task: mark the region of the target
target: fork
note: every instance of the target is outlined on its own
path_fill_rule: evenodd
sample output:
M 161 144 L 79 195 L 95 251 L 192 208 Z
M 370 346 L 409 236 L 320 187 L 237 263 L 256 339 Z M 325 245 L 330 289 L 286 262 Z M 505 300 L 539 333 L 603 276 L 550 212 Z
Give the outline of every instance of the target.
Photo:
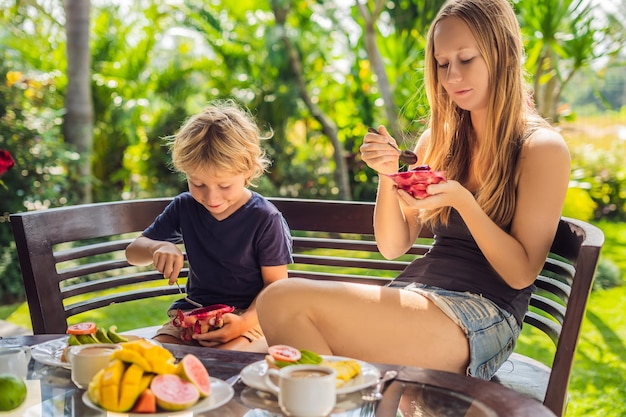
M 176 282 L 180 295 L 184 297 L 185 301 L 199 308 L 202 308 L 203 306 L 203 305 L 190 299 L 187 295 L 188 294 L 183 293 L 183 292 L 177 280 Z
M 395 379 L 398 373 L 394 370 L 387 370 L 384 374 L 378 381 L 371 391 L 364 394 L 361 397 L 363 401 L 372 402 L 381 400 L 383 396 L 382 392 L 387 382 L 391 380 Z

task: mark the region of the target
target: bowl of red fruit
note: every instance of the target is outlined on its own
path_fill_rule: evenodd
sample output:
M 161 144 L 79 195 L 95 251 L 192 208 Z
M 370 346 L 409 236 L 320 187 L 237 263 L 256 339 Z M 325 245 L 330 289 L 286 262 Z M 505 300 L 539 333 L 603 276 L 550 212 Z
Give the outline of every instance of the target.
M 392 178 L 399 188 L 405 191 L 415 198 L 422 199 L 430 195 L 426 190 L 430 184 L 436 184 L 446 180 L 444 171 L 434 171 L 427 165 L 420 165 L 408 171 L 405 171 L 392 174 L 384 174 L 391 178 Z

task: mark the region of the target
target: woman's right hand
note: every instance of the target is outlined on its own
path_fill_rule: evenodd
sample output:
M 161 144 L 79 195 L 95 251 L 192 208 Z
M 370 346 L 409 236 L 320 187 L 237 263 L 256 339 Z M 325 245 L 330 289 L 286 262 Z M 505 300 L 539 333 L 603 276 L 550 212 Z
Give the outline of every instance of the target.
M 398 153 L 388 142 L 396 143 L 383 125 L 378 128 L 378 134 L 369 131 L 365 136 L 362 144 L 360 147 L 361 157 L 364 162 L 371 168 L 382 174 L 391 174 L 398 171 L 398 165 L 399 157 Z

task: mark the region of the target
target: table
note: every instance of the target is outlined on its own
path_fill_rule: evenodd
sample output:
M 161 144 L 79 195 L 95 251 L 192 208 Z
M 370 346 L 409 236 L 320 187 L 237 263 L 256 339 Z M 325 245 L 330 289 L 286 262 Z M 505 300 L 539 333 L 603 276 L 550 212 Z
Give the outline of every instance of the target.
M 521 417 L 554 417 L 553 413 L 538 402 L 500 385 L 456 374 L 412 367 L 402 367 L 379 364 L 373 364 L 383 372 L 388 369 L 397 369 L 399 373 L 397 378 L 389 385 L 381 401 L 377 403 L 363 403 L 358 392 L 338 397 L 337 407 L 331 417 Z M 19 413 L 0 413 L 0 416 L 10 415 L 86 417 L 107 415 L 85 406 L 81 398 L 84 391 L 74 386 L 70 379 L 70 371 L 64 368 L 47 365 L 31 360 L 27 382 L 41 391 L 41 395 L 34 404 L 26 404 L 19 408 Z M 178 360 L 188 353 L 196 355 L 208 369 L 210 376 L 232 382 L 245 366 L 265 358 L 262 354 L 220 350 L 207 348 L 164 344 Z M 217 409 L 195 415 L 207 417 L 282 417 L 274 396 L 250 388 L 241 383 L 235 383 L 235 395 L 228 403 Z M 64 335 L 36 335 L 0 338 L 0 346 L 33 345 L 58 338 Z M 193 413 L 187 413 L 185 417 L 191 417 Z M 27 413 L 23 408 L 28 405 Z

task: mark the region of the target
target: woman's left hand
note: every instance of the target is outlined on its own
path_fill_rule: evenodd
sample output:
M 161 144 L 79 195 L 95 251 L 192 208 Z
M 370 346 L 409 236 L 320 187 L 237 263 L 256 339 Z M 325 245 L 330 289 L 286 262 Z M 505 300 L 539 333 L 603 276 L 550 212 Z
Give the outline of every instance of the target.
M 426 189 L 429 195 L 422 199 L 418 199 L 412 196 L 404 190 L 398 189 L 397 191 L 399 199 L 402 205 L 410 209 L 416 210 L 425 209 L 435 209 L 440 207 L 449 206 L 458 210 L 463 204 L 467 204 L 468 198 L 472 200 L 474 199 L 470 191 L 465 188 L 458 182 L 454 180 L 447 180 L 447 181 L 429 185 Z

